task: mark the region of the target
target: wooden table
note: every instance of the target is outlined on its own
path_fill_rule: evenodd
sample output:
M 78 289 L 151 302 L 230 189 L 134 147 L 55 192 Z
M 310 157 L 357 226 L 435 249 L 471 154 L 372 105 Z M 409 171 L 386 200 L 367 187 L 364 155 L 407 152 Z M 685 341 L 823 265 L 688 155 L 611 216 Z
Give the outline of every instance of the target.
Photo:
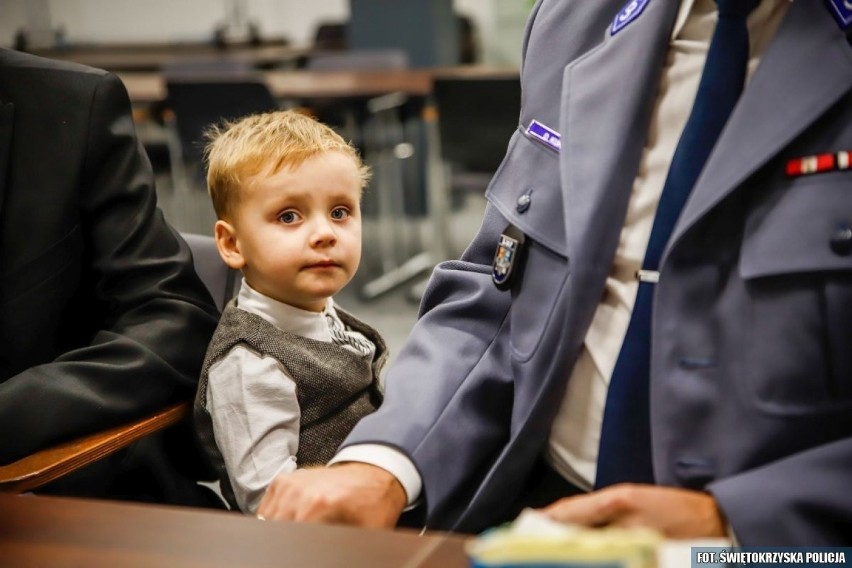
M 113 567 L 229 567 L 293 566 L 365 568 L 398 567 L 464 568 L 469 565 L 463 550 L 465 540 L 458 536 L 433 532 L 420 537 L 416 532 L 356 529 L 349 527 L 262 521 L 239 514 L 196 509 L 24 495 L 0 494 L 0 564 L 13 567 L 34 566 L 46 568 L 63 566 Z

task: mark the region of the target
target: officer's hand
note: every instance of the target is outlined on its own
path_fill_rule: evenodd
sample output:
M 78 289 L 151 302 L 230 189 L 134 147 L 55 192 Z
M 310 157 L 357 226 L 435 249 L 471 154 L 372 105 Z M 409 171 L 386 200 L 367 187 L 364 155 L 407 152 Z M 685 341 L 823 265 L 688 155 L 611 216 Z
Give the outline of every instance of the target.
M 726 536 L 726 524 L 712 496 L 702 492 L 650 485 L 620 484 L 587 494 L 562 499 L 541 510 L 556 521 L 593 527 L 608 526 L 635 527 L 639 526 L 653 528 L 671 538 L 717 537 Z
M 257 510 L 257 516 L 263 519 L 348 524 L 373 528 L 393 528 L 406 504 L 406 493 L 396 478 L 383 469 L 368 464 L 356 463 L 347 463 L 326 468 L 306 469 L 280 475 L 272 481 Z

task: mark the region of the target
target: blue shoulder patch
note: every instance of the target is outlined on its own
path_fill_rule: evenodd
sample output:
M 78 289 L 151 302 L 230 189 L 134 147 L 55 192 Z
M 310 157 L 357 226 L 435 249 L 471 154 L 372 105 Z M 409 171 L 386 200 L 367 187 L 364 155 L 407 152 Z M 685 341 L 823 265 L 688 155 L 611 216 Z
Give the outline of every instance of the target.
M 644 10 L 650 1 L 651 0 L 630 0 L 620 12 L 616 16 L 612 24 L 610 35 L 612 36 L 620 31 L 637 18 Z
M 852 25 L 852 0 L 826 0 L 827 5 L 835 19 L 843 30 L 848 31 Z

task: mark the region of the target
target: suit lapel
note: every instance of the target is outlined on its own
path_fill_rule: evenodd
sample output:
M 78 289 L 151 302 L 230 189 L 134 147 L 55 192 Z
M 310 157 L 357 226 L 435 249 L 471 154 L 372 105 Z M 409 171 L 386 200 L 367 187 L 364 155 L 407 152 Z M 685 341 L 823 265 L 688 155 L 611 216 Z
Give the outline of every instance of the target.
M 606 39 L 599 47 L 569 65 L 564 72 L 560 127 L 563 137 L 560 166 L 564 194 L 567 243 L 577 302 L 596 306 L 602 283 L 610 267 L 643 149 L 654 100 L 679 3 L 668 0 L 650 0 L 644 12 L 630 24 Z
M 823 3 L 802 0 L 792 3 L 779 29 L 742 96 L 694 188 L 669 243 L 669 250 L 684 232 L 754 172 L 772 158 L 852 88 L 852 53 L 844 33 L 840 31 Z
M 11 103 L 6 103 L 0 102 L 0 214 L 2 214 L 6 187 L 9 174 L 9 156 L 11 152 L 11 144 L 13 124 L 13 117 L 14 105 Z

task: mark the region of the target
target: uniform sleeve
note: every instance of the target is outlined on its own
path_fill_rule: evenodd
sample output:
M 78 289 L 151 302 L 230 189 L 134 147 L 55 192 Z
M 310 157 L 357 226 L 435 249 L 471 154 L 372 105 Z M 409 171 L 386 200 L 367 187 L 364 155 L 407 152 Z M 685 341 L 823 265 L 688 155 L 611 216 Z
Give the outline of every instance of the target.
M 280 363 L 272 357 L 263 357 L 245 346 L 238 345 L 210 369 L 208 377 L 207 409 L 212 419 L 214 438 L 223 458 L 237 503 L 243 512 L 254 513 L 269 484 L 278 474 L 295 471 L 299 439 L 300 411 L 296 394 L 296 384 L 286 373 Z
M 359 445 L 348 446 L 341 450 L 328 464 L 330 466 L 336 463 L 353 462 L 358 462 L 370 464 L 385 470 L 396 478 L 402 486 L 406 494 L 408 507 L 415 505 L 420 497 L 422 486 L 422 481 L 416 467 L 406 455 L 391 447 L 379 444 L 357 444 Z
M 513 401 L 513 377 L 506 344 L 508 329 L 506 318 L 510 304 L 510 295 L 497 290 L 491 279 L 491 260 L 497 238 L 507 222 L 492 206 L 488 206 L 481 230 L 460 260 L 442 263 L 434 270 L 421 305 L 421 315 L 394 364 L 387 374 L 385 399 L 377 411 L 363 418 L 344 442 L 341 450 L 361 444 L 381 444 L 397 450 L 413 463 L 422 482 L 422 497 L 430 518 L 464 504 L 475 487 L 474 476 L 496 460 L 507 438 Z
M 835 546 L 840 543 L 848 543 L 852 526 L 852 497 L 848 491 L 852 440 L 845 438 L 799 452 L 780 460 L 721 479 L 710 484 L 708 489 L 716 499 L 739 543 L 745 546 L 769 546 L 781 544 L 792 546 Z
M 0 462 L 6 463 L 53 444 L 142 417 L 173 401 L 191 398 L 195 390 L 201 362 L 219 316 L 208 293 L 194 272 L 188 247 L 164 219 L 157 206 L 150 164 L 136 137 L 126 91 L 115 75 L 97 75 L 90 100 L 79 101 L 90 109 L 86 132 L 80 132 L 79 142 L 85 146 L 85 161 L 77 188 L 84 247 L 80 269 L 86 304 L 68 306 L 63 313 L 51 314 L 67 327 L 68 348 L 49 362 L 32 366 L 0 383 Z M 74 335 L 77 328 L 96 331 L 81 338 Z

